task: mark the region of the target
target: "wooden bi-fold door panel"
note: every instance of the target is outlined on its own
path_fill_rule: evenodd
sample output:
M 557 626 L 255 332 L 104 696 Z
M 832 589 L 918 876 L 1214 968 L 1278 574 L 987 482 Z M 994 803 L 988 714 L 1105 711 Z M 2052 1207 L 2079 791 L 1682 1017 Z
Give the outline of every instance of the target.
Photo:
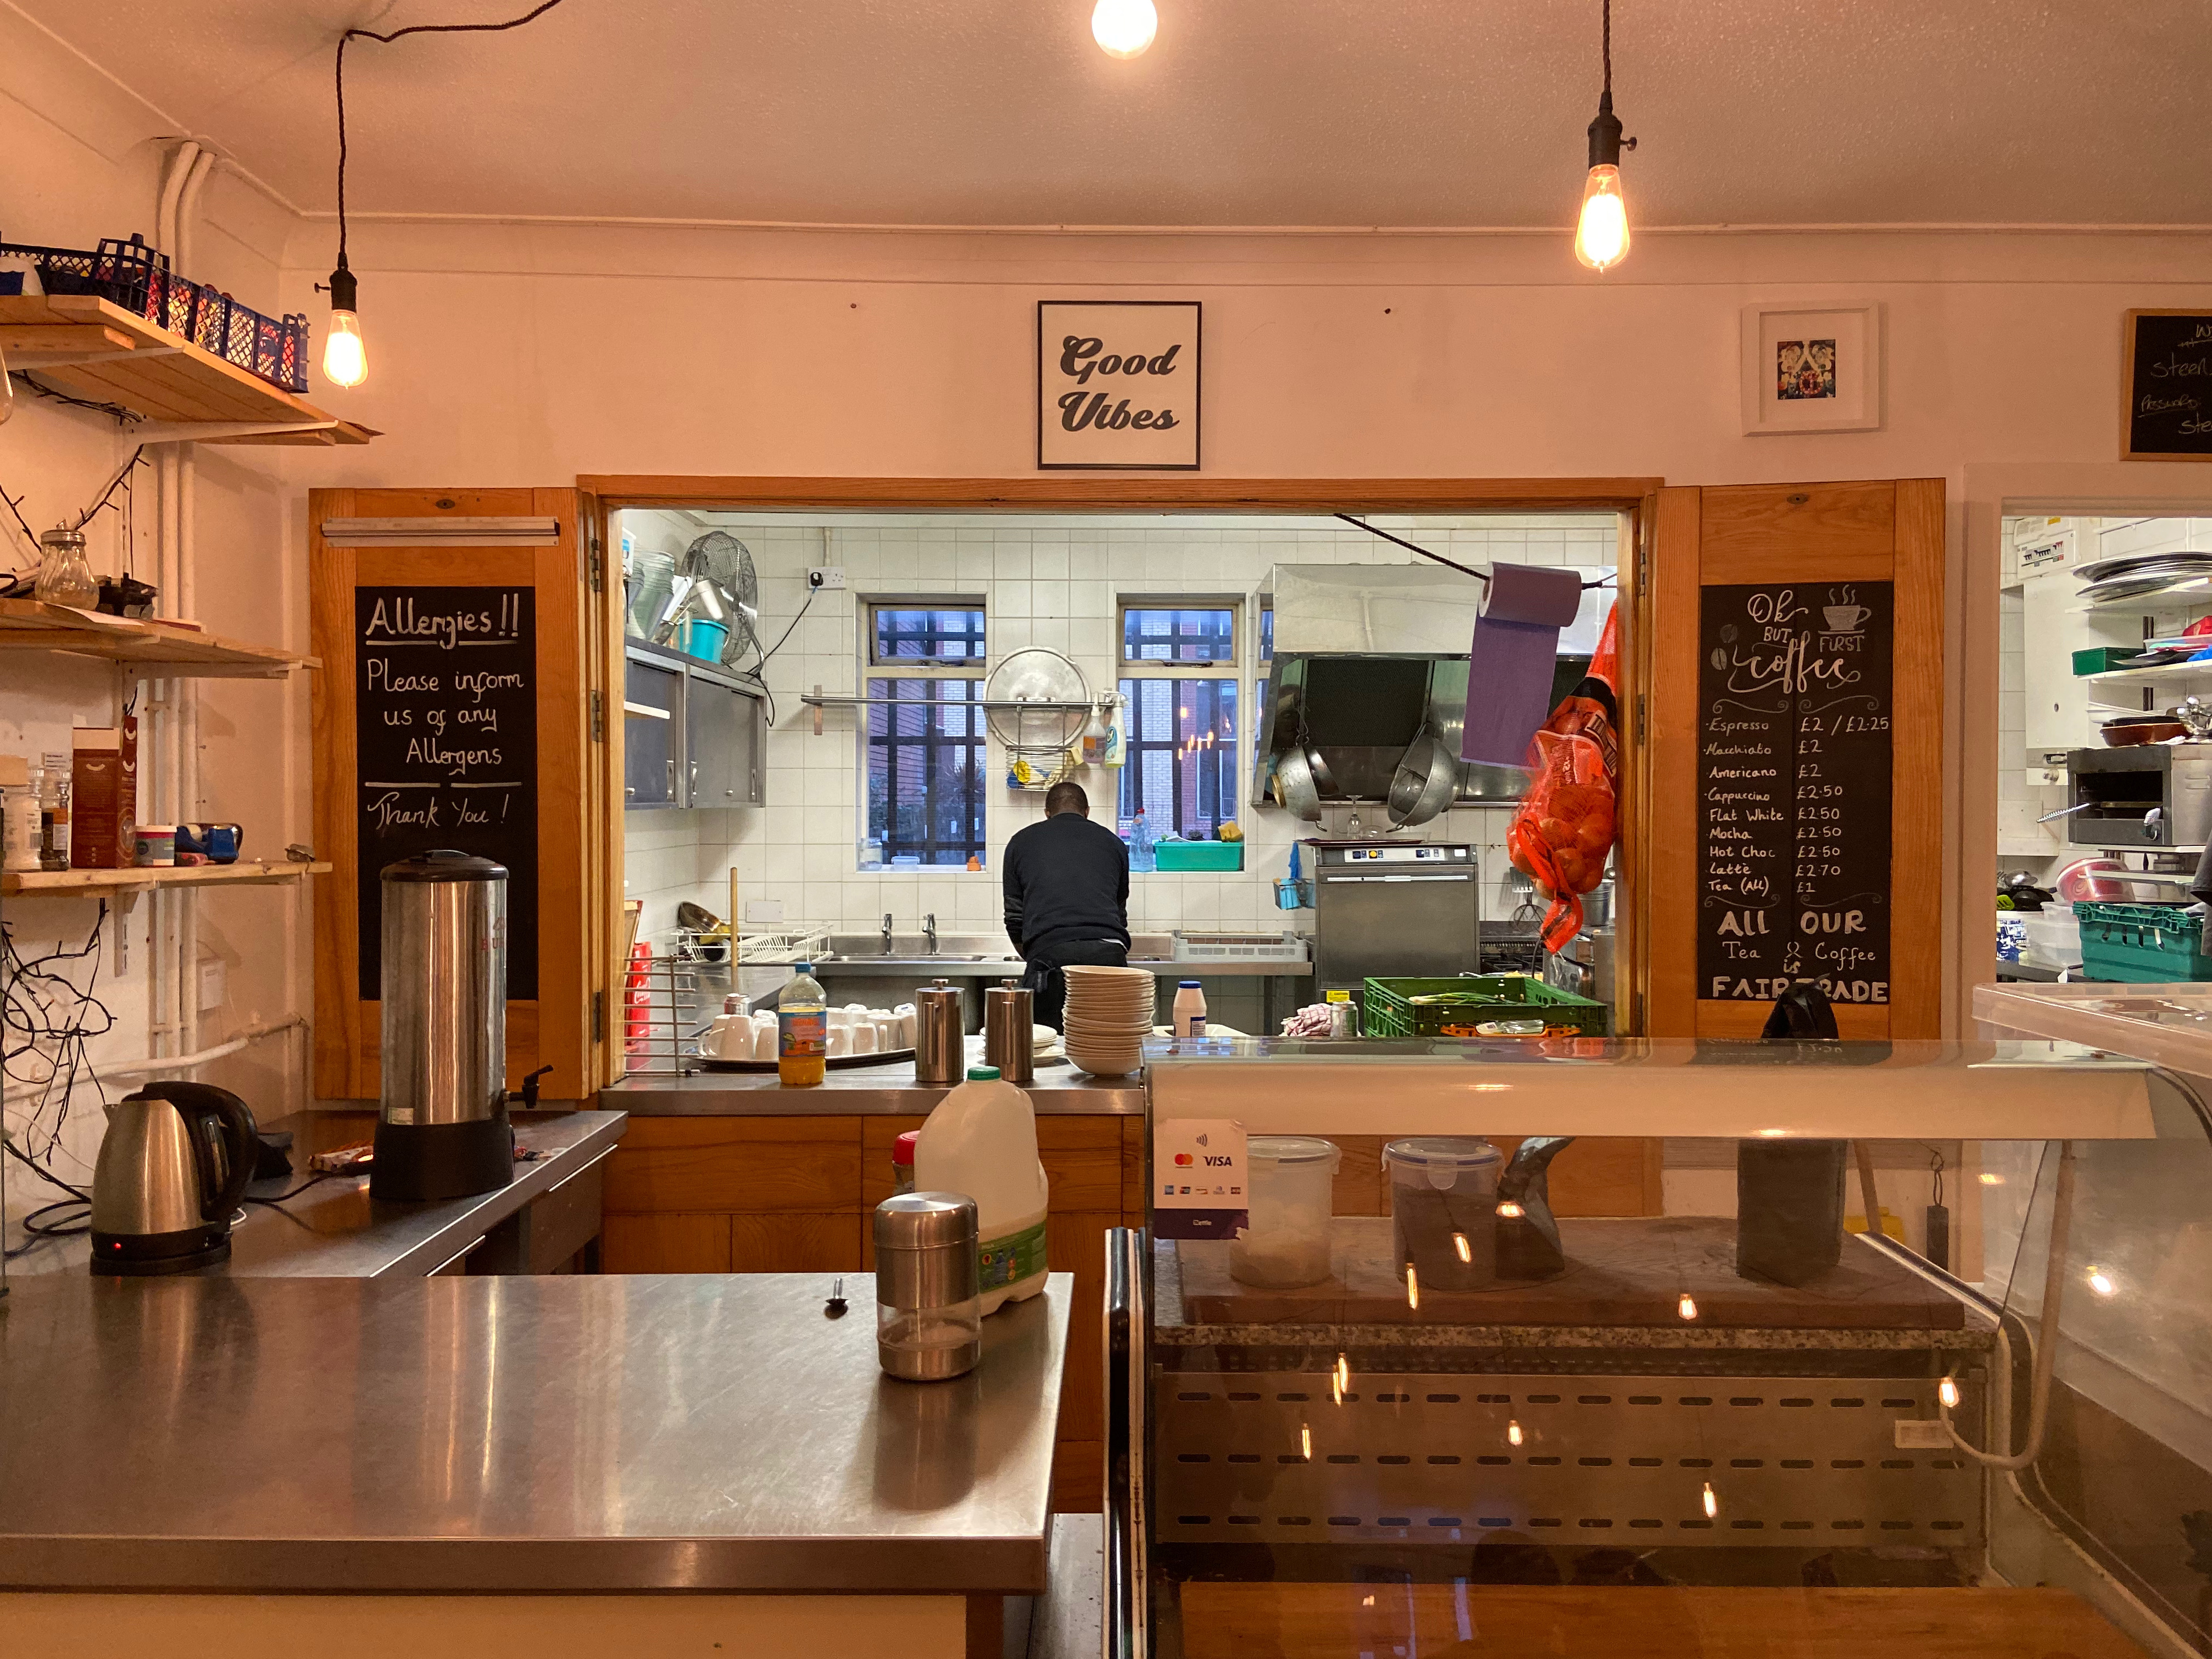
M 1651 531 L 1649 750 L 1648 1031 L 1654 1036 L 1756 1036 L 1779 989 L 1810 979 L 1829 989 L 1844 1037 L 1911 1039 L 1940 1036 L 1942 987 L 1944 483 L 1936 479 L 1661 489 Z

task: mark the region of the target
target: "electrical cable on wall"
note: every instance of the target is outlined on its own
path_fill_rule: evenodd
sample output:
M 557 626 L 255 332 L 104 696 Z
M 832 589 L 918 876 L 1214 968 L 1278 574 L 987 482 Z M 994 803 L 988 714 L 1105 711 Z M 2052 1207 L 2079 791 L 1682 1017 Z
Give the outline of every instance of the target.
M 96 994 L 101 940 L 109 912 L 104 899 L 83 945 L 74 948 L 59 946 L 36 957 L 23 957 L 10 927 L 0 923 L 0 1076 L 35 1091 L 20 1129 L 1 1141 L 7 1153 L 45 1180 L 80 1200 L 85 1193 L 50 1168 L 68 1121 L 73 1091 L 84 1082 L 100 1086 L 89 1057 L 89 1044 L 113 1028 L 113 1015 Z M 76 963 L 90 964 L 82 987 L 70 975 Z

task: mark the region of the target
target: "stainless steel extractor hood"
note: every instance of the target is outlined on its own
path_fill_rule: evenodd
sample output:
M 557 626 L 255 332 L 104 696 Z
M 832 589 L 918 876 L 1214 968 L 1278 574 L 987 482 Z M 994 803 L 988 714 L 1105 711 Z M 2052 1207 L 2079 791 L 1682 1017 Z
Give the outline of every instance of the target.
M 1259 716 L 1252 803 L 1274 804 L 1270 789 L 1276 758 L 1297 744 L 1309 744 L 1322 755 L 1334 786 L 1321 798 L 1337 804 L 1383 801 L 1400 758 L 1425 724 L 1456 754 L 1464 722 L 1470 645 L 1482 594 L 1479 582 L 1446 568 L 1428 565 L 1278 565 L 1273 568 L 1273 657 Z M 1527 783 L 1518 768 L 1466 764 L 1460 767 L 1456 801 L 1517 801 Z M 1562 655 L 1554 678 L 1553 703 L 1587 671 L 1588 655 Z

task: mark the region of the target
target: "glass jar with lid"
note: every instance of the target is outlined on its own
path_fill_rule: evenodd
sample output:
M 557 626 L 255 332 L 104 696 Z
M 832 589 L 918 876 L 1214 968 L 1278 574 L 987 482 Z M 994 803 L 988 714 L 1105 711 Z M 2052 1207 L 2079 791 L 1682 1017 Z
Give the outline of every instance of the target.
M 92 609 L 98 599 L 98 586 L 85 556 L 86 538 L 81 529 L 56 528 L 40 534 L 42 559 L 34 589 L 36 599 L 41 602 L 82 609 Z

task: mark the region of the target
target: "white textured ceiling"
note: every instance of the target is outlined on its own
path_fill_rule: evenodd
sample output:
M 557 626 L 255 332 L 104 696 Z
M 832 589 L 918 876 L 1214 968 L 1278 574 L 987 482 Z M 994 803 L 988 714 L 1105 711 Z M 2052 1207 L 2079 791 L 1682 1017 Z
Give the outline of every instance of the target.
M 928 224 L 1556 226 L 1571 222 L 1596 89 L 1598 0 L 1161 0 L 1158 41 L 1138 60 L 1109 61 L 1088 38 L 1089 0 L 571 0 L 519 32 L 358 44 L 349 51 L 352 208 L 380 212 Z M 2212 222 L 2212 0 L 1616 0 L 1615 100 L 1641 149 L 1626 161 L 1630 198 L 1641 224 Z M 334 206 L 331 48 L 343 24 L 495 20 L 527 9 L 520 0 L 7 0 L 307 210 Z

